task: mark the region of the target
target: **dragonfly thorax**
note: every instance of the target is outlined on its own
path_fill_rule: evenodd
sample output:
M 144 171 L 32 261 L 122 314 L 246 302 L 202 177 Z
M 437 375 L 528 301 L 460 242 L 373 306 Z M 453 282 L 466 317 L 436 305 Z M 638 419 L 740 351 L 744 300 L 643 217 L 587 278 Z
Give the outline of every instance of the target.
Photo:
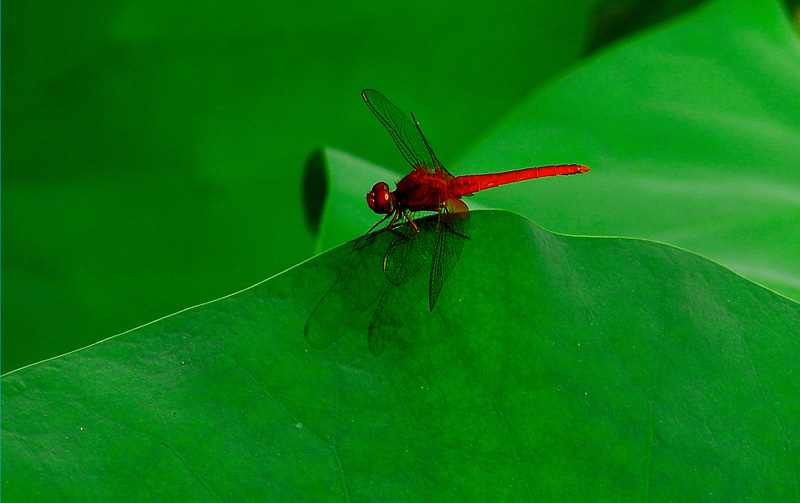
M 387 183 L 383 182 L 379 182 L 373 186 L 372 190 L 367 195 L 367 200 L 368 204 L 373 211 L 378 214 L 390 214 L 395 210 L 396 204 L 394 194 L 390 191 Z

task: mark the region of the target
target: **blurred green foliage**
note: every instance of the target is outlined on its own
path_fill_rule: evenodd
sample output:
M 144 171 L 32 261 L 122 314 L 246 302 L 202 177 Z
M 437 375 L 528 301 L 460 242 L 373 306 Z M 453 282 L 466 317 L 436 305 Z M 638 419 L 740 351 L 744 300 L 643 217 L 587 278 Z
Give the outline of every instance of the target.
M 442 158 L 453 158 L 530 90 L 574 62 L 583 51 L 590 11 L 588 0 L 538 4 L 424 3 L 393 5 L 364 2 L 240 2 L 228 6 L 214 2 L 84 2 L 72 5 L 47 0 L 4 5 L 3 43 L 3 85 L 2 367 L 5 371 L 91 343 L 178 310 L 241 289 L 311 256 L 316 248 L 303 214 L 301 183 L 304 161 L 312 150 L 327 143 L 387 164 L 395 162 L 394 146 L 366 134 L 379 128 L 361 102 L 359 91 L 366 86 L 381 89 L 433 121 L 428 129 Z

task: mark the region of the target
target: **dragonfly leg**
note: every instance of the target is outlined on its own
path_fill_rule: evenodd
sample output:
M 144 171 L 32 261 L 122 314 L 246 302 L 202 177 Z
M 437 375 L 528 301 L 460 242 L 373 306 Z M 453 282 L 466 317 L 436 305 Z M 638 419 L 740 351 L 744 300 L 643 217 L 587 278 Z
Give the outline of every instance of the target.
M 375 233 L 381 232 L 392 229 L 398 219 L 399 215 L 401 215 L 405 218 L 412 228 L 412 232 L 408 235 L 397 238 L 391 245 L 392 247 L 396 246 L 406 240 L 412 238 L 417 235 L 420 231 L 418 226 L 414 220 L 404 211 L 398 211 L 397 215 L 393 218 L 391 222 L 383 229 Z M 400 234 L 399 232 L 396 234 Z
M 417 235 L 420 231 L 418 226 L 415 221 L 411 218 L 405 210 L 403 210 L 402 215 L 412 227 L 412 231 L 408 236 L 403 236 L 391 245 L 394 246 L 408 239 L 410 239 Z M 387 229 L 392 227 L 393 223 L 390 224 Z M 393 221 L 397 219 L 393 219 Z
M 389 250 L 395 247 L 409 239 L 413 238 L 415 236 L 419 233 L 419 228 L 415 221 L 408 215 L 406 211 L 402 211 L 402 215 L 408 222 L 412 228 L 412 233 L 408 235 L 404 236 L 399 235 L 395 239 L 390 245 L 384 257 L 382 267 L 385 272 L 386 270 L 389 258 Z M 390 224 L 386 229 L 382 229 L 385 230 L 391 228 L 392 224 Z M 393 222 L 397 219 L 395 218 Z
M 367 231 L 366 235 L 376 235 L 391 229 L 395 224 L 400 214 L 399 210 L 394 212 L 386 215 L 381 220 L 376 223 Z M 374 229 L 384 222 L 388 217 L 391 217 L 389 224 L 383 228 L 375 232 Z
M 448 206 L 447 203 L 443 203 L 444 207 L 443 211 L 447 214 L 447 222 L 449 226 L 452 233 L 465 239 L 470 239 L 468 236 L 456 230 L 456 226 L 454 220 L 454 215 L 455 211 L 451 210 Z M 460 217 L 456 216 L 456 218 L 465 218 L 465 216 Z
M 414 230 L 413 234 L 410 235 L 409 238 L 415 236 L 419 233 L 419 228 L 415 221 L 404 211 L 403 210 L 403 214 L 406 219 L 413 228 Z

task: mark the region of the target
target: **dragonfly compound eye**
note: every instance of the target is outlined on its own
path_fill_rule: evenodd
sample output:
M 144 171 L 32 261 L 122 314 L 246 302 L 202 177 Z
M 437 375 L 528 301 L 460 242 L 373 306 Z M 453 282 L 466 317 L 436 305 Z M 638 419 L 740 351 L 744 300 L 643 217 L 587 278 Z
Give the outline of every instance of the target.
M 369 206 L 375 213 L 382 214 L 388 214 L 394 211 L 394 196 L 389 189 L 389 185 L 384 182 L 378 182 L 367 195 L 367 201 Z

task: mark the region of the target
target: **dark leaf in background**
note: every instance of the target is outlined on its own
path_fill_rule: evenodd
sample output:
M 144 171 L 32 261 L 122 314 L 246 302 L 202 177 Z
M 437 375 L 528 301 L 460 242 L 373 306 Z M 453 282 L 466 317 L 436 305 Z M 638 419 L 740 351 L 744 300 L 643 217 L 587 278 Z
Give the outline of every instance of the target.
M 593 13 L 587 52 L 593 52 L 607 45 L 634 33 L 672 18 L 700 5 L 708 0 L 598 0 Z M 783 3 L 790 12 L 794 13 L 795 27 L 800 27 L 800 0 L 783 0 Z

